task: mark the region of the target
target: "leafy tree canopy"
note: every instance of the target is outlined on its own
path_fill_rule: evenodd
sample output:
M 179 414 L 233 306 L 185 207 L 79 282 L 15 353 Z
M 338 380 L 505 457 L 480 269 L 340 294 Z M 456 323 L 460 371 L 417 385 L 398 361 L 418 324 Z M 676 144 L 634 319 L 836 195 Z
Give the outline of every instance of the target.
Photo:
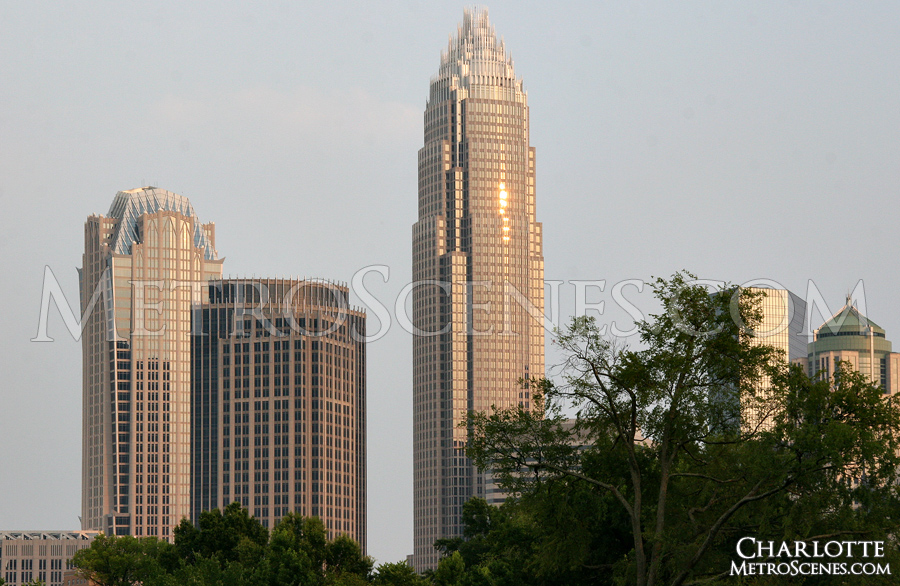
M 179 555 L 186 560 L 194 560 L 200 557 L 214 557 L 223 562 L 237 561 L 241 555 L 252 555 L 247 550 L 253 550 L 253 545 L 263 549 L 268 541 L 268 531 L 257 519 L 250 516 L 247 510 L 241 507 L 240 502 L 231 502 L 223 511 L 217 509 L 202 512 L 196 527 L 186 518 L 174 529 L 175 545 Z
M 369 583 L 373 564 L 371 558 L 363 555 L 360 546 L 348 537 L 342 535 L 329 540 L 325 527 L 318 518 L 304 518 L 293 513 L 285 516 L 270 533 L 256 519 L 251 517 L 235 502 L 222 512 L 217 510 L 202 513 L 197 528 L 185 519 L 174 531 L 174 545 L 154 538 L 114 537 L 98 536 L 87 549 L 79 551 L 72 562 L 85 577 L 89 577 L 102 586 L 231 586 L 356 586 Z
M 173 546 L 154 537 L 149 537 L 140 539 L 129 536 L 107 536 L 100 534 L 92 542 L 90 547 L 77 551 L 72 560 L 73 565 L 100 586 L 135 586 L 141 584 L 150 584 L 165 575 L 166 571 L 177 566 L 177 557 Z
M 387 563 L 382 564 L 377 567 L 373 576 L 373 583 L 379 586 L 425 586 L 427 583 L 424 578 L 420 577 L 410 565 L 404 561 L 399 562 Z
M 591 317 L 576 318 L 555 340 L 566 357 L 560 382 L 532 381 L 539 396 L 537 411 L 513 410 L 471 414 L 468 453 L 481 468 L 495 471 L 506 491 L 519 498 L 506 517 L 517 519 L 533 538 L 521 564 L 538 583 L 553 583 L 553 577 L 568 576 L 567 584 L 684 584 L 726 576 L 737 539 L 746 535 L 768 540 L 813 540 L 841 534 L 896 541 L 896 519 L 900 518 L 896 480 L 900 412 L 893 398 L 847 367 L 833 380 L 814 381 L 786 364 L 772 347 L 754 343 L 747 331 L 761 322 L 760 294 L 730 288 L 713 295 L 685 274 L 655 281 L 654 291 L 663 310 L 638 324 L 640 347 L 635 350 L 605 336 Z M 434 575 L 444 581 L 486 560 L 485 541 L 471 535 L 466 543 L 438 542 L 438 546 L 453 553 Z M 564 403 L 578 410 L 574 423 L 565 422 L 559 411 Z M 487 512 L 489 543 L 497 537 L 492 515 Z M 477 514 L 472 527 L 485 527 Z M 590 518 L 594 527 L 578 522 Z

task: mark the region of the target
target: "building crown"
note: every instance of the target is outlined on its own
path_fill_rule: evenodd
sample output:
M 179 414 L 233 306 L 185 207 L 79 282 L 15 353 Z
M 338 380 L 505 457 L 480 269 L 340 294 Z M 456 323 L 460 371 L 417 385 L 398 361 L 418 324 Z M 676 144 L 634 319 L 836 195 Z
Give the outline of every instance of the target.
M 832 336 L 865 335 L 870 331 L 877 337 L 885 337 L 885 330 L 876 324 L 860 312 L 853 304 L 853 301 L 848 294 L 847 304 L 818 328 L 818 339 Z
M 465 9 L 462 23 L 458 25 L 456 35 L 449 38 L 447 49 L 441 52 L 441 62 L 438 74 L 432 78 L 432 88 L 469 88 L 475 85 L 500 87 L 506 89 L 516 96 L 524 96 L 523 81 L 516 78 L 513 61 L 506 51 L 504 41 L 498 37 L 494 28 L 490 23 L 487 9 Z
M 112 238 L 111 247 L 115 254 L 130 254 L 132 244 L 138 241 L 137 226 L 138 220 L 142 215 L 156 213 L 160 211 L 173 211 L 192 218 L 194 226 L 194 246 L 203 249 L 205 260 L 217 260 L 217 254 L 188 198 L 153 186 L 117 192 L 111 205 L 107 217 L 121 220 Z

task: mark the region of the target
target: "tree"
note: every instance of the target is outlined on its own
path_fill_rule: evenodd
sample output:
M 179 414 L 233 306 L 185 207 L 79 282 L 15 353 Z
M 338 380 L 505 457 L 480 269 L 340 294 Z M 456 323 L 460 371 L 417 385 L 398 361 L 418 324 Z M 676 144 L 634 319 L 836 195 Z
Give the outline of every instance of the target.
M 368 583 L 373 564 L 371 558 L 363 555 L 360 546 L 347 536 L 338 536 L 331 541 L 321 520 L 292 513 L 282 518 L 271 533 L 237 503 L 232 503 L 223 512 L 216 510 L 201 513 L 198 528 L 185 519 L 174 530 L 174 545 L 149 537 L 142 538 L 97 536 L 90 547 L 77 553 L 72 560 L 83 576 L 103 586 L 221 586 L 232 584 L 247 586 L 359 586 Z
M 198 558 L 214 557 L 223 563 L 237 561 L 243 552 L 245 562 L 248 556 L 258 559 L 268 542 L 268 530 L 255 518 L 250 516 L 247 510 L 242 507 L 238 501 L 230 503 L 222 512 L 218 509 L 201 512 L 197 528 L 186 517 L 174 530 L 175 548 L 184 560 L 192 562 Z
M 316 518 L 305 518 L 295 514 L 290 514 L 281 520 L 272 533 L 269 546 L 268 569 L 270 579 L 273 584 L 321 584 L 324 580 L 325 548 L 327 541 L 327 534 L 320 520 Z
M 190 563 L 186 563 L 165 578 L 146 586 L 221 586 L 233 584 L 241 584 L 247 586 L 252 586 L 266 584 L 257 577 L 258 568 L 248 568 L 236 561 L 223 564 L 216 558 L 199 558 Z
M 346 535 L 340 535 L 326 545 L 325 553 L 326 567 L 326 578 L 333 577 L 335 582 L 355 583 L 357 578 L 364 581 L 368 579 L 373 566 L 372 559 L 367 556 L 363 556 L 360 545 Z
M 629 537 L 626 543 L 607 543 L 605 564 L 613 564 L 624 581 L 642 586 L 664 583 L 679 586 L 691 579 L 712 578 L 723 571 L 722 561 L 739 532 L 748 530 L 784 535 L 798 529 L 784 524 L 803 507 L 815 507 L 818 526 L 827 532 L 838 531 L 834 511 L 862 522 L 858 503 L 877 503 L 897 516 L 895 479 L 900 421 L 897 406 L 859 376 L 843 375 L 836 381 L 811 381 L 797 370 L 791 370 L 770 346 L 754 345 L 740 325 L 752 327 L 760 321 L 759 295 L 726 290 L 716 295 L 690 282 L 691 275 L 679 274 L 668 280 L 658 279 L 653 288 L 663 312 L 637 324 L 642 348 L 633 350 L 603 336 L 593 318 L 577 317 L 556 341 L 567 357 L 563 367 L 563 382 L 537 381 L 536 389 L 546 402 L 547 415 L 517 410 L 470 414 L 469 454 L 482 469 L 492 469 L 512 494 L 529 495 L 575 481 L 604 497 L 598 504 L 616 506 L 603 513 L 613 523 L 624 517 Z M 741 401 L 773 416 L 772 427 L 750 428 L 739 424 Z M 563 426 L 558 406 L 568 400 L 579 412 L 574 427 Z M 807 524 L 800 538 L 811 539 L 814 524 Z M 765 377 L 770 382 L 765 393 L 758 392 Z M 848 478 L 866 479 L 853 485 Z M 605 560 L 592 560 L 599 568 Z
M 267 583 L 283 585 L 342 585 L 349 586 L 367 581 L 373 565 L 371 558 L 362 555 L 361 547 L 347 536 L 338 536 L 329 542 L 323 522 L 317 517 L 305 518 L 298 514 L 289 513 L 273 529 L 264 566 Z
M 90 547 L 76 552 L 72 559 L 73 564 L 85 578 L 89 578 L 101 586 L 130 586 L 153 583 L 177 566 L 177 558 L 173 546 L 154 537 L 136 538 L 129 536 L 107 536 L 100 534 L 92 542 Z
M 461 554 L 458 550 L 442 558 L 432 576 L 434 586 L 460 586 L 464 576 L 465 570 L 465 563 Z
M 490 506 L 484 499 L 474 498 L 464 503 L 462 518 L 464 529 L 463 538 L 448 538 L 439 540 L 434 544 L 442 553 L 442 559 L 434 576 L 435 583 L 451 584 L 505 586 L 525 586 L 539 583 L 535 564 L 536 546 L 540 539 L 541 531 L 528 514 L 515 503 L 507 503 L 499 507 Z
M 373 583 L 378 586 L 425 586 L 425 580 L 417 574 L 413 568 L 405 561 L 386 563 L 379 565 L 376 569 L 373 578 Z

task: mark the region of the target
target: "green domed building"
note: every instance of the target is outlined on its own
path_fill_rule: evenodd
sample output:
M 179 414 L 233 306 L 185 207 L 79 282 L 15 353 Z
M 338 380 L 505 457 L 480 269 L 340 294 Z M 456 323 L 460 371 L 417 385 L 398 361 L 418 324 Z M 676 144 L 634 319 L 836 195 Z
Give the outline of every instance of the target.
M 900 354 L 892 352 L 892 343 L 886 339 L 885 330 L 862 314 L 853 304 L 849 296 L 846 305 L 814 332 L 814 341 L 808 345 L 807 369 L 811 376 L 833 376 L 836 366 L 840 362 L 850 363 L 853 368 L 883 387 L 886 393 L 897 393 L 900 380 Z

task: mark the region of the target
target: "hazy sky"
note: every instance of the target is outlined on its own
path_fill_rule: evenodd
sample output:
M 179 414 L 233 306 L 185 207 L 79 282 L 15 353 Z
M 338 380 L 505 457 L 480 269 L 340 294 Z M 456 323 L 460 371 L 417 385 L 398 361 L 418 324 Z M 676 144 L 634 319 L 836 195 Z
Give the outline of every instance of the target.
M 440 2 L 328 3 L 240 2 L 1 2 L 0 9 L 0 249 L 2 323 L 0 393 L 0 529 L 76 529 L 80 512 L 81 352 L 55 311 L 49 327 L 54 343 L 35 343 L 44 267 L 51 266 L 74 308 L 78 306 L 77 273 L 83 250 L 83 221 L 92 213 L 106 213 L 116 191 L 152 184 L 188 196 L 203 222 L 214 221 L 227 275 L 312 276 L 346 282 L 369 264 L 391 267 L 387 284 L 370 274 L 368 288 L 390 308 L 411 275 L 411 226 L 416 219 L 417 159 L 429 79 L 438 69 L 439 55 L 462 18 L 463 4 Z M 562 313 L 574 312 L 575 280 L 605 280 L 606 288 L 589 293 L 591 301 L 606 300 L 610 318 L 614 283 L 688 269 L 703 277 L 741 282 L 770 278 L 805 296 L 811 280 L 836 311 L 846 292 L 863 280 L 868 314 L 900 343 L 898 196 L 900 181 L 900 17 L 897 3 L 776 2 L 598 3 L 494 2 L 490 18 L 511 51 L 528 93 L 537 163 L 538 218 L 544 225 L 546 279 L 562 281 Z M 411 339 L 394 321 L 391 331 L 368 347 L 369 552 L 381 561 L 397 561 L 412 551 Z M 638 307 L 650 305 L 633 287 L 625 293 Z

